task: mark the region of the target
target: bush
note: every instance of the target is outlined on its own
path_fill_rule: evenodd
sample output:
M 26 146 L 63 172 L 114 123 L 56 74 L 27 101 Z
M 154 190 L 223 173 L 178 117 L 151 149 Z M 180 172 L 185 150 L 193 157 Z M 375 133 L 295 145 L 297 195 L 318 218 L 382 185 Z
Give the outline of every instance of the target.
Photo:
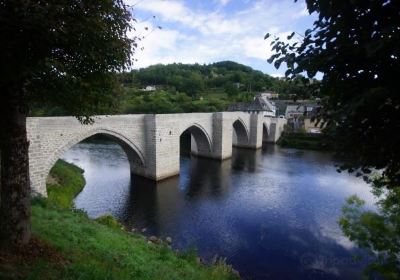
M 103 215 L 95 219 L 95 221 L 101 224 L 105 225 L 110 228 L 115 229 L 120 229 L 118 230 L 124 229 L 124 226 L 120 223 L 112 216 L 109 214 L 105 214 L 107 215 Z
M 278 141 L 278 145 L 289 148 L 307 149 L 314 150 L 329 150 L 329 147 L 325 140 L 321 134 L 298 133 L 289 133 L 285 132 Z

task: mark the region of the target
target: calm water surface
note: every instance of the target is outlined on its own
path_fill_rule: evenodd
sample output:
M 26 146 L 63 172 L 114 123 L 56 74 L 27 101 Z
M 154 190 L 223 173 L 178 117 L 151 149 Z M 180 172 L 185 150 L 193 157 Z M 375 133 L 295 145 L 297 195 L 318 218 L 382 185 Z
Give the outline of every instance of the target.
M 245 279 L 356 279 L 361 277 L 363 263 L 354 259 L 353 255 L 360 252 L 350 241 L 343 236 L 337 224 L 345 198 L 356 193 L 372 207 L 373 198 L 363 181 L 348 175 L 336 173 L 333 159 L 329 154 L 268 146 L 258 151 L 235 149 L 232 159 L 221 162 L 187 156 L 181 158 L 181 175 L 158 183 L 130 176 L 129 164 L 126 155 L 118 145 L 110 143 L 80 143 L 65 154 L 63 158 L 83 168 L 87 185 L 75 200 L 76 207 L 85 210 L 91 218 L 110 213 L 128 227 L 147 228 L 146 234 L 163 237 L 170 236 L 173 240 L 173 248 L 182 249 L 195 246 L 200 256 L 209 261 L 216 255 L 223 257 L 238 270 Z

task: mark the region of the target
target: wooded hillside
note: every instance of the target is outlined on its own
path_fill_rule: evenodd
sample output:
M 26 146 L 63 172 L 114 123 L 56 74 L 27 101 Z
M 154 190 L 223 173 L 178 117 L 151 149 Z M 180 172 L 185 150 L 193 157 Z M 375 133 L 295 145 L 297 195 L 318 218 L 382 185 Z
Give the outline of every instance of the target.
M 120 86 L 116 91 L 114 101 L 114 111 L 109 113 L 170 113 L 193 112 L 206 112 L 223 111 L 232 103 L 251 100 L 258 92 L 269 91 L 278 93 L 282 99 L 305 98 L 311 98 L 316 95 L 317 81 L 310 81 L 301 76 L 291 81 L 276 78 L 247 66 L 230 61 L 223 61 L 207 65 L 193 64 L 183 64 L 155 65 L 137 70 L 121 73 L 117 76 Z M 63 111 L 58 108 L 45 108 L 41 105 L 31 113 L 35 115 L 63 115 Z

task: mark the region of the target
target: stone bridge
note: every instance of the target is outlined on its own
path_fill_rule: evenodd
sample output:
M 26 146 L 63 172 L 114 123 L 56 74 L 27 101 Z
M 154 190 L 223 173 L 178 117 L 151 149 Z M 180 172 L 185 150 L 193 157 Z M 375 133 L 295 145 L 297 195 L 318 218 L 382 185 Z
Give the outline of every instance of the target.
M 266 117 L 256 113 L 236 112 L 219 112 L 213 113 L 152 114 L 132 115 L 97 116 L 93 125 L 82 125 L 75 117 L 35 117 L 27 119 L 27 132 L 30 143 L 29 154 L 29 163 L 31 183 L 33 192 L 46 196 L 46 179 L 50 170 L 57 160 L 69 149 L 76 144 L 89 137 L 98 134 L 107 136 L 120 144 L 126 153 L 130 163 L 132 173 L 141 176 L 158 181 L 179 174 L 180 168 L 180 136 L 185 132 L 191 133 L 191 150 L 194 155 L 222 160 L 232 157 L 232 146 L 254 149 L 261 148 L 263 141 L 270 142 L 277 142 L 282 132 L 286 119 Z

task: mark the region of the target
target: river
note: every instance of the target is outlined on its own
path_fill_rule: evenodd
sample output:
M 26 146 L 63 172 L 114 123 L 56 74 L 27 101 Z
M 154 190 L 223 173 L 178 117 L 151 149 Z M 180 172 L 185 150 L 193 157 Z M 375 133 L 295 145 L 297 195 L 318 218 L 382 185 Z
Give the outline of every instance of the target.
M 172 238 L 174 249 L 184 250 L 195 247 L 200 257 L 209 262 L 216 256 L 224 257 L 246 279 L 352 279 L 361 277 L 364 262 L 353 258 L 354 254 L 363 254 L 353 243 L 343 236 L 337 222 L 345 199 L 355 193 L 367 202 L 367 207 L 372 207 L 374 199 L 367 185 L 361 180 L 345 173 L 337 173 L 334 159 L 327 153 L 286 149 L 273 145 L 268 145 L 258 150 L 234 149 L 232 158 L 223 162 L 187 156 L 181 156 L 181 172 L 179 176 L 156 183 L 136 177 L 131 178 L 129 165 L 126 155 L 116 143 L 95 141 L 79 143 L 67 152 L 62 158 L 83 168 L 87 184 L 75 200 L 76 207 L 85 210 L 92 218 L 105 214 L 111 214 L 129 228 L 146 229 L 145 234 Z

